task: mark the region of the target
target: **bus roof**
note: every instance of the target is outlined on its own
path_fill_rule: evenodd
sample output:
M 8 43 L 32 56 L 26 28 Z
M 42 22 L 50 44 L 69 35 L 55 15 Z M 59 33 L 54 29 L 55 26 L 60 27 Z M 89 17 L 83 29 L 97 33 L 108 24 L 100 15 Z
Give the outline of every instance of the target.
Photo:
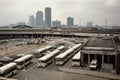
M 3 71 L 8 68 L 13 66 L 17 66 L 17 64 L 12 62 L 8 64 L 7 64 L 4 66 L 0 67 L 0 72 Z
M 68 54 L 72 52 L 74 50 L 71 48 L 66 51 L 62 53 L 55 57 L 58 58 L 63 58 Z
M 81 51 L 80 51 L 76 54 L 75 55 L 72 59 L 80 59 L 81 55 Z
M 81 46 L 83 44 L 78 44 L 74 46 L 71 48 L 75 49 Z
M 61 51 L 59 50 L 53 50 L 55 51 L 51 52 L 48 54 L 38 59 L 39 60 L 43 60 L 44 61 L 51 57 Z
M 33 56 L 31 55 L 33 54 L 29 54 L 27 55 L 26 55 L 22 57 L 15 60 L 14 62 L 21 62 L 21 61 L 26 59 Z
M 76 44 L 76 45 L 64 52 L 55 57 L 56 58 L 63 58 L 67 55 L 73 51 L 75 51 L 73 50 L 81 46 L 83 44 Z
M 56 49 L 61 50 L 65 48 L 65 46 L 61 46 Z
M 14 79 L 10 78 L 0 77 L 0 80 L 17 80 L 19 79 Z
M 47 46 L 43 48 L 41 48 L 36 50 L 35 52 L 41 52 L 48 49 L 52 48 L 52 46 Z

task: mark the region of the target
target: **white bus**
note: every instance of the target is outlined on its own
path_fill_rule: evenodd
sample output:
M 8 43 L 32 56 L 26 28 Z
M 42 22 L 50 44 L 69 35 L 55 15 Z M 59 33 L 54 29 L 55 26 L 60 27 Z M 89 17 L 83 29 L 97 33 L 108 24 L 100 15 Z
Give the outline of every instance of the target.
M 72 66 L 76 66 L 79 67 L 80 65 L 81 60 L 80 62 L 81 58 L 81 52 L 80 50 L 77 54 L 76 53 L 74 57 L 73 55 L 72 62 Z
M 61 52 L 64 48 L 64 46 L 61 46 L 59 47 L 55 50 L 44 56 L 38 59 L 38 63 L 37 66 L 40 67 L 45 67 L 51 63 L 53 62 L 54 57 L 60 53 L 60 50 Z
M 17 68 L 20 69 L 25 68 L 23 67 L 27 66 L 30 62 L 31 64 L 32 56 L 33 55 L 29 54 L 27 55 L 26 55 L 22 57 L 15 60 L 13 61 L 17 64 Z
M 35 57 L 41 57 L 43 55 L 41 53 L 47 50 L 52 48 L 52 46 L 47 46 L 43 48 L 41 48 L 36 50 L 34 54 Z
M 12 62 L 10 63 L 5 65 L 1 67 L 0 68 L 0 76 L 3 77 L 9 77 L 14 74 L 16 74 L 17 66 L 17 64 Z
M 78 52 L 78 51 L 80 48 L 82 44 L 78 44 L 76 45 L 64 52 L 55 57 L 55 64 L 58 65 L 62 65 L 69 59 L 77 52 Z
M 82 45 L 83 44 L 78 44 L 72 47 L 74 50 L 75 51 L 74 54 L 75 56 L 76 52 L 78 52 L 79 51 Z

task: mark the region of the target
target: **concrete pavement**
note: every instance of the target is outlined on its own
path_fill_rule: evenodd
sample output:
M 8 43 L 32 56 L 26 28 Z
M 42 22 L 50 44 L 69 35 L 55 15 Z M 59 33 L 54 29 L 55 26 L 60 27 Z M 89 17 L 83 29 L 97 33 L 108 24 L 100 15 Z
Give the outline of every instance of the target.
M 85 70 L 79 69 L 80 70 L 75 69 L 71 69 L 65 68 L 60 67 L 59 69 L 64 72 L 68 73 L 72 73 L 76 74 L 85 75 L 97 77 L 109 79 L 114 80 L 120 80 L 120 75 L 115 75 L 111 73 L 107 73 L 94 71 Z

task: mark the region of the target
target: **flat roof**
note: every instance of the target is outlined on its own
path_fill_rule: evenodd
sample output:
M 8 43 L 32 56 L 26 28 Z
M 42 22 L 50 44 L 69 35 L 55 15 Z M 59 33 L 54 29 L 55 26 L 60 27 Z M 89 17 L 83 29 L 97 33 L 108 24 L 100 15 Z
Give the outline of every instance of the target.
M 102 55 L 100 54 L 105 55 L 115 55 L 119 53 L 112 51 L 104 51 L 92 50 L 82 50 L 80 51 L 84 54 L 98 54 Z
M 98 37 L 94 37 L 92 38 L 88 41 L 84 47 L 97 47 L 110 48 L 114 48 L 114 46 L 113 42 L 111 38 L 102 38 Z

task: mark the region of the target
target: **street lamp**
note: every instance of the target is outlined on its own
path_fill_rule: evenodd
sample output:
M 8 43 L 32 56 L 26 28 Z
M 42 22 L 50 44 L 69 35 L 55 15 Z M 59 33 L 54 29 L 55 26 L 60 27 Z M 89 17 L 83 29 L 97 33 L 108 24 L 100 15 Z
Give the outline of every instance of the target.
M 7 53 L 7 49 L 8 51 L 7 46 L 7 41 L 6 39 L 5 43 L 6 55 Z
M 80 22 L 80 28 L 81 26 L 81 19 L 79 20 Z

